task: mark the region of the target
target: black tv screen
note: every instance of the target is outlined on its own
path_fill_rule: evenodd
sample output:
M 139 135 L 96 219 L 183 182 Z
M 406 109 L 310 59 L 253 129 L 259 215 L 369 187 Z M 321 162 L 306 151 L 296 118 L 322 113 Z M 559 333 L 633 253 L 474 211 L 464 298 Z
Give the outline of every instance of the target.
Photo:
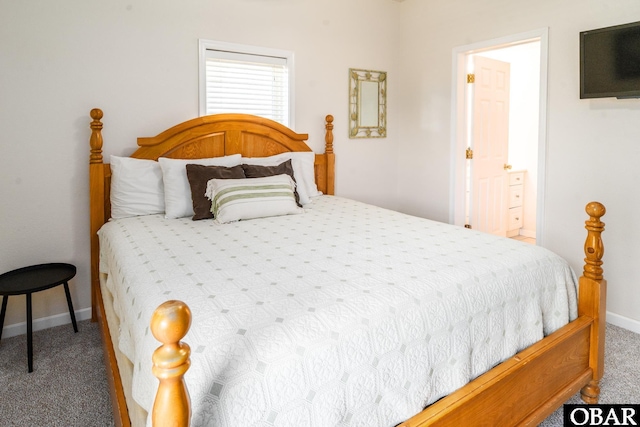
M 627 24 L 581 32 L 580 37 L 580 98 L 599 98 L 606 97 L 629 98 L 640 98 L 640 21 Z

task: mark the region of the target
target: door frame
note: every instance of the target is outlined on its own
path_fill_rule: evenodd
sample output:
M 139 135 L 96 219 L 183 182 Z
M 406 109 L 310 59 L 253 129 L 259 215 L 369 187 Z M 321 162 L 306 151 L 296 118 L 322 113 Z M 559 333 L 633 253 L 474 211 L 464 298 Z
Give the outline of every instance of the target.
M 548 27 L 540 29 L 453 48 L 452 69 L 451 142 L 450 197 L 449 222 L 461 226 L 465 224 L 465 202 L 466 162 L 465 151 L 467 147 L 466 134 L 466 125 L 467 121 L 466 112 L 466 56 L 471 54 L 503 47 L 535 41 L 540 41 L 540 73 L 538 135 L 538 164 L 536 222 L 536 244 L 543 246 L 545 185 L 546 175 L 547 115 L 548 50 Z

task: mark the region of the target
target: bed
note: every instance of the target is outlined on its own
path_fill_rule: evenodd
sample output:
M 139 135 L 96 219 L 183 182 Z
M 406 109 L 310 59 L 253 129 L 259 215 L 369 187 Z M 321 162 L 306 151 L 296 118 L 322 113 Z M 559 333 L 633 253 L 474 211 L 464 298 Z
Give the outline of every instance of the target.
M 152 408 L 157 420 L 179 420 L 191 416 L 191 425 L 441 425 L 535 425 L 580 389 L 585 402 L 597 403 L 603 369 L 606 283 L 602 276 L 602 205 L 593 201 L 587 207 L 584 275 L 577 281 L 565 261 L 545 249 L 405 215 L 334 196 L 333 117 L 327 116 L 324 154 L 310 154 L 306 134 L 298 134 L 274 122 L 248 115 L 219 115 L 202 117 L 178 124 L 152 138 L 141 138 L 131 158 L 145 160 L 214 158 L 266 158 L 300 152 L 313 160 L 312 175 L 319 193 L 298 213 L 219 224 L 212 220 L 192 221 L 190 217 L 168 218 L 161 213 L 112 219 L 112 168 L 102 157 L 102 110 L 91 110 L 90 192 L 93 320 L 100 322 L 116 425 L 145 425 Z M 505 299 L 496 303 L 487 289 L 502 294 Z M 154 333 L 164 344 L 154 354 Z M 296 174 L 297 189 L 305 186 L 306 181 Z M 206 245 L 214 245 L 216 256 L 208 255 Z M 187 255 L 172 253 L 182 246 Z M 178 289 L 178 282 L 191 283 Z

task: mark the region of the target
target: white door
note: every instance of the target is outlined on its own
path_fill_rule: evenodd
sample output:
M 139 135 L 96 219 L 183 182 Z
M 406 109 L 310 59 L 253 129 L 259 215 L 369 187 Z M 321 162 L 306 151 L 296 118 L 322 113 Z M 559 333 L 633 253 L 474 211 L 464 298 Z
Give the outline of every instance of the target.
M 508 161 L 509 92 L 510 64 L 505 62 L 474 55 L 474 66 L 475 82 L 470 84 L 472 93 L 471 132 L 471 140 L 470 145 L 473 150 L 473 157 L 471 161 L 470 216 L 471 225 L 473 229 L 506 237 L 507 225 L 508 176 L 506 168 Z

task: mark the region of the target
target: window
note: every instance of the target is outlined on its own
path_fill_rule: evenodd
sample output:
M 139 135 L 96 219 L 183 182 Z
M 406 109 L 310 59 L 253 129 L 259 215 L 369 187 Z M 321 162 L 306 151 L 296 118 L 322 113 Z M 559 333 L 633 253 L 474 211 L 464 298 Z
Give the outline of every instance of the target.
M 234 44 L 200 40 L 199 44 L 200 66 L 200 115 L 223 113 L 247 113 L 271 119 L 289 127 L 293 127 L 292 89 L 293 85 L 293 52 Z

